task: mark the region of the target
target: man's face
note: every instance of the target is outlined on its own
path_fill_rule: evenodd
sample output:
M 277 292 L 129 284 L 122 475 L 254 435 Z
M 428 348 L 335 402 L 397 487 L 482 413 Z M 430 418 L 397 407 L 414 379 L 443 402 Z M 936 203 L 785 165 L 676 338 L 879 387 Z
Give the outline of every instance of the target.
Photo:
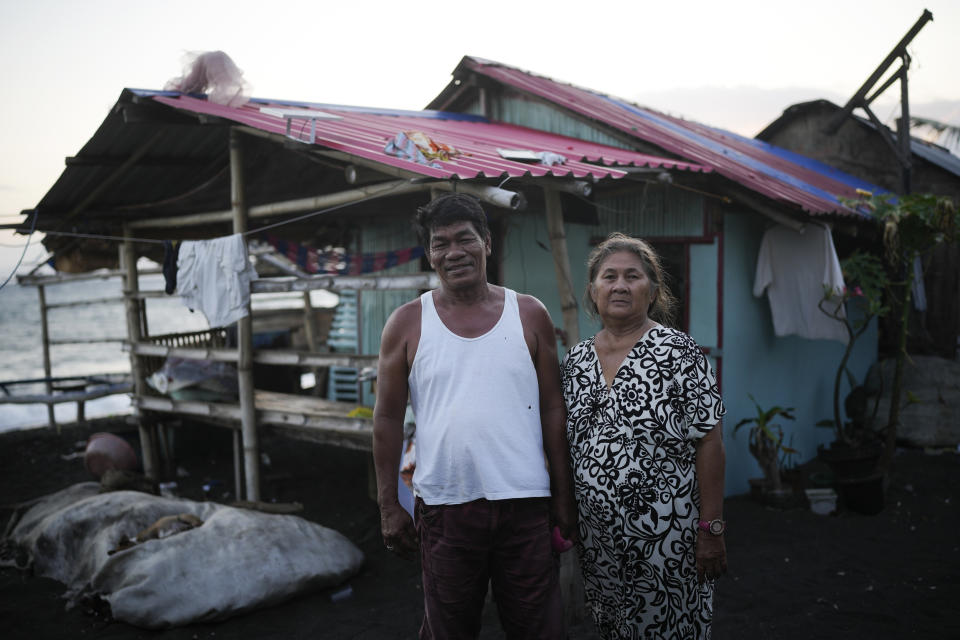
M 444 226 L 439 226 L 431 229 L 429 248 L 429 262 L 445 285 L 456 288 L 473 285 L 486 281 L 486 259 L 491 253 L 489 238 L 481 236 L 471 222 L 463 221 Z

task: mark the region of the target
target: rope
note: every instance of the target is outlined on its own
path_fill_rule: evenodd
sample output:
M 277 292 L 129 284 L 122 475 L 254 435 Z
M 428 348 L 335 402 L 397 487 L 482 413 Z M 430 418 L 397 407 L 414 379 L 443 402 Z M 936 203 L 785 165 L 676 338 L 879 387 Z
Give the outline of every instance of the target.
M 19 268 L 30 244 L 31 237 L 34 232 L 38 215 L 36 211 L 34 211 L 30 232 L 27 237 L 27 240 L 23 248 L 23 250 L 16 264 L 11 272 L 0 286 L 0 291 L 4 288 Z

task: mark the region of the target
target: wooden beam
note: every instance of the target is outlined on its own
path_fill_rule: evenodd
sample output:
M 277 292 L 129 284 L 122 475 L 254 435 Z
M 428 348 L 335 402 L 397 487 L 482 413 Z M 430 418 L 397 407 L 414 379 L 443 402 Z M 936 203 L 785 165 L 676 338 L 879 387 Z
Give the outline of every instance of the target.
M 123 267 L 124 277 L 123 289 L 125 297 L 125 312 L 128 341 L 134 344 L 141 339 L 140 305 L 132 294 L 138 290 L 137 255 L 129 232 L 125 232 L 125 240 L 119 247 L 119 263 Z M 143 414 L 135 408 L 133 413 L 137 419 L 143 469 L 146 477 L 156 480 L 159 468 L 153 436 L 153 425 L 145 420 Z M 145 378 L 142 365 L 136 355 L 131 352 L 130 359 L 132 380 L 135 397 L 142 397 L 146 392 Z
M 322 209 L 373 198 L 421 192 L 429 189 L 428 185 L 420 183 L 412 183 L 407 180 L 397 180 L 313 197 L 254 206 L 249 208 L 247 212 L 248 219 L 254 219 Z M 132 222 L 128 225 L 131 229 L 155 229 L 203 225 L 221 222 L 230 222 L 233 218 L 233 210 L 164 217 L 149 218 Z
M 110 297 L 85 299 L 76 301 L 51 304 L 46 305 L 48 309 L 95 305 L 111 303 L 121 303 L 126 299 L 122 296 L 112 296 Z
M 351 404 L 328 401 L 313 397 L 262 391 L 257 390 L 255 394 L 258 421 L 264 425 L 273 425 L 276 432 L 282 435 L 319 443 L 367 451 L 372 451 L 372 419 L 350 417 L 349 412 L 355 407 Z M 232 404 L 197 401 L 181 401 L 165 397 L 145 396 L 136 399 L 136 406 L 143 410 L 186 415 L 206 420 L 216 420 L 219 425 L 234 429 L 240 429 L 241 410 L 238 405 Z
M 933 14 L 928 10 L 924 10 L 923 14 L 908 32 L 894 48 L 843 108 L 831 120 L 826 127 L 826 132 L 830 134 L 835 133 L 846 118 L 852 114 L 853 110 L 866 104 L 865 99 L 866 95 L 887 70 L 894 61 L 906 52 L 906 47 L 919 32 L 927 22 L 933 20 Z
M 52 339 L 48 341 L 50 345 L 84 344 L 120 343 L 124 343 L 127 339 L 118 337 L 119 338 L 85 338 L 63 339 Z
M 162 136 L 164 131 L 159 129 L 146 142 L 139 147 L 120 165 L 114 171 L 83 198 L 80 202 L 75 205 L 71 211 L 59 220 L 52 231 L 59 231 L 70 221 L 85 210 L 87 206 L 124 175 L 147 153 Z
M 261 349 L 253 351 L 253 361 L 258 364 L 316 367 L 338 366 L 360 368 L 377 364 L 378 355 L 312 352 L 272 349 Z M 226 362 L 238 362 L 238 354 L 235 348 L 179 347 L 154 344 L 147 342 L 140 342 L 133 345 L 125 345 L 123 350 L 128 350 L 139 356 L 168 357 Z
M 134 387 L 128 383 L 119 383 L 111 385 L 103 386 L 86 391 L 67 391 L 60 393 L 0 396 L 0 404 L 45 404 L 49 406 L 62 403 L 73 402 L 81 402 L 117 394 L 130 393 Z
M 47 395 L 52 394 L 52 384 L 49 379 L 52 377 L 50 354 L 50 345 L 47 306 L 44 286 L 38 286 L 39 306 L 41 325 L 41 334 L 44 374 L 47 379 L 45 386 Z M 55 414 L 53 405 L 48 405 L 48 424 L 53 429 L 56 425 Z
M 566 334 L 566 344 L 568 348 L 579 342 L 579 316 L 577 299 L 573 289 L 560 196 L 556 190 L 545 188 L 544 193 L 548 232 L 561 304 L 564 330 Z
M 274 293 L 315 290 L 319 289 L 332 291 L 349 290 L 385 290 L 430 289 L 439 287 L 439 277 L 434 273 L 422 273 L 401 275 L 313 276 L 309 279 L 287 278 L 261 278 L 251 283 L 251 290 L 255 293 Z
M 35 286 L 51 284 L 84 281 L 100 279 L 105 280 L 115 277 L 124 276 L 124 271 L 121 269 L 113 270 L 98 270 L 93 272 L 74 274 L 69 274 L 65 273 L 54 275 L 34 275 L 19 277 L 17 278 L 18 284 L 26 286 Z M 162 273 L 162 269 L 148 269 L 139 271 L 139 275 L 153 275 Z

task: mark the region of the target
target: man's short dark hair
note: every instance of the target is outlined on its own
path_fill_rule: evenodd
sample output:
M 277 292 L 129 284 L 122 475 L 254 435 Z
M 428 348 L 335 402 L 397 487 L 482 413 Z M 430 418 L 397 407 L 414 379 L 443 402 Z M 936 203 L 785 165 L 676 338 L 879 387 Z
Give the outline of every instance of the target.
M 430 236 L 433 229 L 465 221 L 472 223 L 476 231 L 485 239 L 489 234 L 489 229 L 486 215 L 478 200 L 474 197 L 463 193 L 450 193 L 438 197 L 427 204 L 418 208 L 414 221 L 414 226 L 423 247 L 429 251 Z

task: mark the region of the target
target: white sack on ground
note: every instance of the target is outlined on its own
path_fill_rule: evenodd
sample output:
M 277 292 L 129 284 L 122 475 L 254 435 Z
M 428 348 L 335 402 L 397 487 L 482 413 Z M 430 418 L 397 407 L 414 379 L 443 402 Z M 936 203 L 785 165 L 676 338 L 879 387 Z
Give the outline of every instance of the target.
M 363 561 L 363 553 L 342 534 L 295 516 L 270 514 L 207 503 L 160 497 L 133 491 L 122 491 L 100 494 L 99 483 L 81 483 L 40 500 L 23 515 L 7 540 L 27 553 L 36 574 L 66 583 L 70 600 L 97 594 L 109 602 L 115 619 L 146 628 L 157 628 L 224 619 L 238 613 L 278 602 L 303 591 L 335 585 L 357 573 Z M 202 519 L 204 525 L 159 539 L 149 540 L 109 556 L 121 540 L 133 537 L 162 517 L 187 513 Z

